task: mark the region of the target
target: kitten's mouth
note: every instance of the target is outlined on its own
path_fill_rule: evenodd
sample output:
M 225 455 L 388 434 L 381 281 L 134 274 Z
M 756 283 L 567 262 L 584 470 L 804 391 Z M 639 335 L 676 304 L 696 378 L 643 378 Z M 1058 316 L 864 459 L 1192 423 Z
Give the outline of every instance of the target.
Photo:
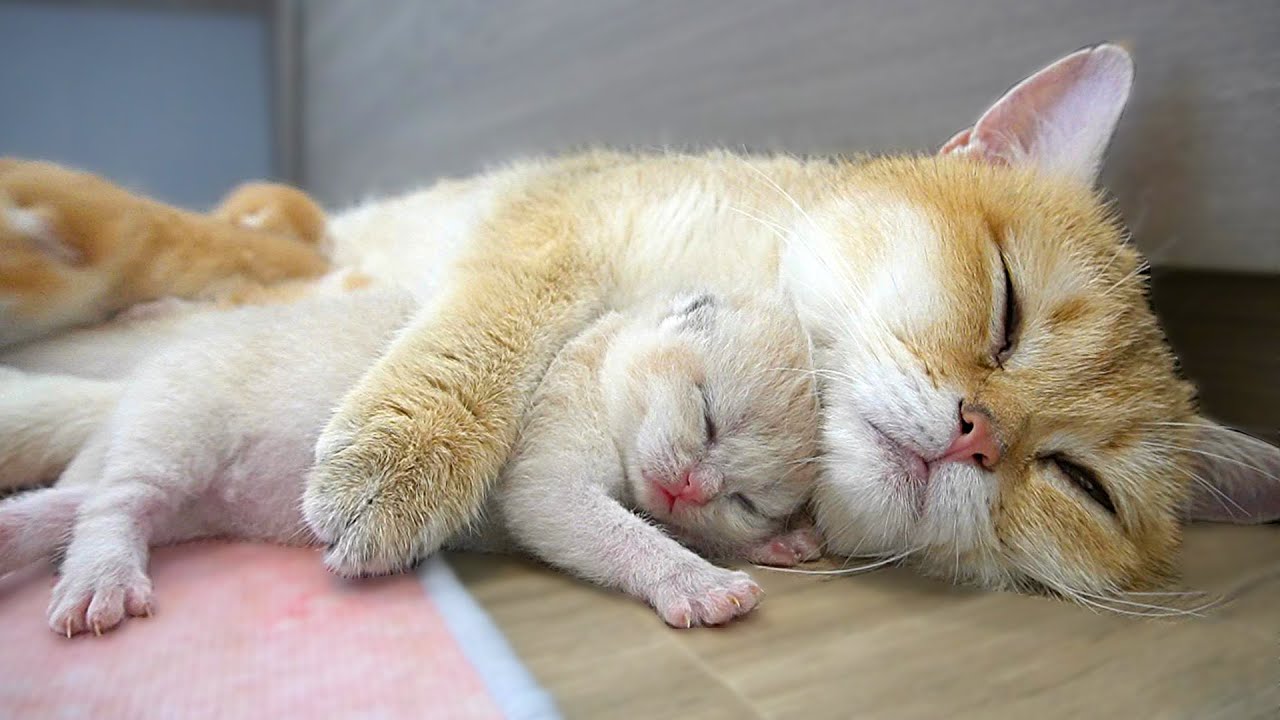
M 874 432 L 876 442 L 895 463 L 899 472 L 892 473 L 885 480 L 892 482 L 894 486 L 908 493 L 913 501 L 918 513 L 923 514 L 926 502 L 928 482 L 931 474 L 929 464 L 920 454 L 897 440 L 870 421 L 866 421 L 868 426 Z

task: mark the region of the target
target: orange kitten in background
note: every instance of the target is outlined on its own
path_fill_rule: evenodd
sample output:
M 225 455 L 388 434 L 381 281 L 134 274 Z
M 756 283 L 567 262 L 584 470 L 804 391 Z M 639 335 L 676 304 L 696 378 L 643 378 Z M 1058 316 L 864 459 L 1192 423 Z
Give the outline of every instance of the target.
M 252 301 L 259 289 L 292 280 L 318 277 L 329 268 L 323 249 L 326 219 L 322 210 L 302 191 L 269 183 L 248 183 L 232 191 L 211 215 L 191 213 L 133 194 L 97 176 L 49 163 L 0 158 L 0 285 L 5 291 L 0 310 L 0 346 L 15 344 L 67 328 L 99 322 L 132 305 L 169 297 L 236 302 Z

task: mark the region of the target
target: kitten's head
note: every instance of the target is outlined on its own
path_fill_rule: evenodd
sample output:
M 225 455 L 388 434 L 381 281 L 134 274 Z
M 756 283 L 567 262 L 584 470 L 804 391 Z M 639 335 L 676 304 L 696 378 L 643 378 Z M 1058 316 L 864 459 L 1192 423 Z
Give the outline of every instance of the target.
M 602 369 L 612 430 L 624 459 L 628 486 L 636 505 L 699 550 L 721 556 L 767 559 L 760 549 L 794 522 L 812 493 L 815 474 L 812 461 L 818 448 L 818 408 L 808 340 L 789 301 L 779 296 L 731 298 L 701 293 L 680 296 L 626 326 L 612 345 Z
M 1280 515 L 1280 451 L 1223 430 L 1195 414 L 1193 388 L 1182 380 L 1147 300 L 1142 261 L 1092 185 L 1105 148 L 1127 97 L 1133 73 L 1128 55 L 1119 48 L 1103 45 L 1067 57 L 1016 87 L 934 158 L 888 159 L 850 167 L 846 183 L 796 238 L 784 260 L 801 280 L 800 306 L 815 326 L 838 330 L 818 339 L 819 365 L 831 370 L 823 384 L 825 470 L 815 500 L 817 519 L 833 550 L 845 554 L 904 555 L 931 572 L 998 587 L 1045 588 L 1067 595 L 1110 593 L 1156 586 L 1171 576 L 1183 515 L 1262 520 Z

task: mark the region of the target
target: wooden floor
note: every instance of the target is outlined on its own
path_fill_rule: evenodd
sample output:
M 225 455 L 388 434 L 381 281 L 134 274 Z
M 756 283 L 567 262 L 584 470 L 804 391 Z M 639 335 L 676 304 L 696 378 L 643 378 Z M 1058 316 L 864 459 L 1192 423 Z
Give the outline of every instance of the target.
M 496 620 L 536 677 L 556 696 L 567 718 L 1068 718 L 1280 718 L 1280 525 L 1250 528 L 1199 526 L 1189 531 L 1185 560 L 1185 585 L 1225 600 L 1202 616 L 1157 620 L 1098 613 L 1060 601 L 955 588 L 896 569 L 852 577 L 819 578 L 753 570 L 766 591 L 765 602 L 751 617 L 723 629 L 670 630 L 642 605 L 516 558 L 456 555 L 451 560 L 468 587 Z M 1194 606 L 1207 598 L 1185 597 L 1181 605 Z

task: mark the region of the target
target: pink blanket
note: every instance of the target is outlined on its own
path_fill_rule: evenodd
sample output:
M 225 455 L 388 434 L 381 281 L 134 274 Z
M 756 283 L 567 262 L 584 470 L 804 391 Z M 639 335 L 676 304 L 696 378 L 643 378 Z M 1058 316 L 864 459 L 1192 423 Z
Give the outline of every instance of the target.
M 526 674 L 495 629 L 439 559 L 427 564 L 418 574 L 376 580 L 342 581 L 323 570 L 317 551 L 244 544 L 202 543 L 158 550 L 151 561 L 157 612 L 152 618 L 131 619 L 104 637 L 80 636 L 69 640 L 50 631 L 44 619 L 53 577 L 47 570 L 21 572 L 0 580 L 0 718 L 169 718 L 332 717 L 441 718 L 555 717 L 554 705 Z

